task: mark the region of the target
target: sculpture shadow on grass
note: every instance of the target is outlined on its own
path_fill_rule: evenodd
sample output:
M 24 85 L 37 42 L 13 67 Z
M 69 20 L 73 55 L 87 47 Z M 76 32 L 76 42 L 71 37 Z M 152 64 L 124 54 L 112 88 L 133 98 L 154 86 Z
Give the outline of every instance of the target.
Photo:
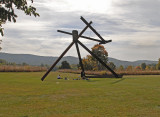
M 110 84 L 115 84 L 120 82 L 124 80 L 125 80 L 125 78 L 121 78 L 120 80 L 113 82 Z

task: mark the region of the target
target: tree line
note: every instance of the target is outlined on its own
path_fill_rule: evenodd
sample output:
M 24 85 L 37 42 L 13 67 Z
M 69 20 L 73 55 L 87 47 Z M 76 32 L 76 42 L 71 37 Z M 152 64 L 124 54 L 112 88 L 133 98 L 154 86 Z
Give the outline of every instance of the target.
M 116 66 L 113 62 L 109 62 L 108 59 L 108 53 L 104 47 L 105 46 L 97 44 L 95 45 L 91 48 L 91 51 L 96 55 L 105 63 L 113 70 L 120 71 L 139 71 L 143 70 L 141 71 L 147 70 L 145 71 L 152 70 L 160 70 L 160 58 L 157 64 L 151 64 L 141 63 L 140 65 L 136 66 L 128 65 L 130 66 L 122 66 L 124 65 Z M 83 66 L 85 70 L 94 71 L 100 71 L 107 70 L 102 64 L 93 57 L 90 55 L 88 55 L 82 59 Z M 80 64 L 75 65 L 71 65 L 66 61 L 62 61 L 61 65 L 60 66 L 56 66 L 55 70 L 62 69 L 77 69 L 81 70 L 81 68 Z M 49 69 L 49 66 L 48 67 Z
M 125 66 L 121 65 L 117 67 L 113 62 L 108 62 L 108 53 L 104 47 L 105 46 L 97 44 L 95 45 L 91 48 L 91 51 L 96 55 L 105 63 L 112 69 L 118 71 L 138 71 L 143 70 L 141 71 L 147 70 L 145 71 L 154 70 L 160 70 L 160 57 L 157 64 L 151 64 L 141 63 L 140 65 L 136 66 L 128 65 L 130 66 Z M 107 70 L 102 64 L 93 57 L 90 55 L 88 55 L 82 59 L 82 64 L 83 62 L 84 68 L 85 70 L 96 71 Z M 60 66 L 57 66 L 53 69 L 54 71 L 60 69 L 77 69 L 81 70 L 81 68 L 79 64 L 75 65 L 71 65 L 66 61 L 62 61 Z M 0 59 L 0 65 L 4 65 L 19 66 L 29 66 L 28 64 L 24 62 L 21 64 L 17 64 L 13 62 L 7 62 L 6 60 Z M 43 67 L 47 69 L 50 68 L 50 65 L 44 64 L 42 62 L 42 64 L 38 66 Z
M 113 62 L 109 62 L 108 59 L 108 53 L 104 47 L 105 46 L 97 44 L 95 45 L 91 48 L 91 50 L 92 52 L 99 57 L 102 61 L 108 65 L 111 69 L 119 71 L 138 71 L 143 70 L 141 71 L 147 70 L 145 71 L 150 70 L 160 70 L 160 58 L 157 64 L 151 64 L 141 63 L 140 65 L 136 66 L 128 65 L 130 66 L 122 66 L 124 65 L 116 66 Z M 90 55 L 88 55 L 82 59 L 82 62 L 85 70 L 95 71 L 106 70 L 107 70 L 102 64 L 93 57 Z M 72 65 L 70 65 L 67 61 L 64 61 L 60 64 L 62 65 L 57 68 L 61 69 L 72 69 Z M 77 64 L 77 69 L 81 70 L 81 68 L 79 64 Z M 75 66 L 74 67 L 75 69 Z
M 134 66 L 130 65 L 125 67 L 121 65 L 117 68 L 116 69 L 116 70 L 121 71 L 140 71 L 141 70 L 143 71 L 147 70 L 145 71 L 152 70 L 160 70 L 160 67 L 157 66 L 160 66 L 159 61 L 158 64 L 151 64 L 141 63 L 141 64 L 137 66 Z
M 24 62 L 22 64 L 18 64 L 14 62 L 9 62 L 3 59 L 0 59 L 0 65 L 6 65 L 19 66 L 23 66 L 30 65 Z
M 97 44 L 93 46 L 91 50 L 94 54 L 98 56 L 102 61 L 108 65 L 111 69 L 121 71 L 125 71 L 123 70 L 127 71 L 140 70 L 160 70 L 160 58 L 157 64 L 151 64 L 141 63 L 140 65 L 136 66 L 128 65 L 130 66 L 125 66 L 121 65 L 117 67 L 113 62 L 108 62 L 108 53 L 104 47 L 105 46 Z M 90 55 L 88 55 L 82 59 L 82 62 L 84 66 L 85 70 L 91 70 L 96 71 L 103 70 L 107 70 L 102 64 L 93 57 Z M 78 69 L 81 69 L 80 66 L 81 65 L 78 65 Z

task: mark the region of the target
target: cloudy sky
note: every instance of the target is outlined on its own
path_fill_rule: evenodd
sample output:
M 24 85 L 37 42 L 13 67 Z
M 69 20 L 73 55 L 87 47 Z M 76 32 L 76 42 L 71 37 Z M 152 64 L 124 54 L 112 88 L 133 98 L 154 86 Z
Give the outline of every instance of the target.
M 5 36 L 1 38 L 3 39 L 2 48 L 3 48 L 1 52 L 11 53 L 26 54 L 32 54 L 44 56 L 59 56 L 66 48 L 72 41 L 72 36 L 56 32 L 58 29 L 70 32 L 75 29 L 81 31 L 85 27 L 84 23 L 80 20 L 80 16 L 83 16 L 88 22 L 93 21 L 92 26 L 100 33 L 103 38 L 107 40 L 112 39 L 112 42 L 104 45 L 109 54 L 109 57 L 118 58 L 116 59 L 132 61 L 139 60 L 158 60 L 160 57 L 160 7 L 160 0 L 34 0 L 33 6 L 37 7 L 37 11 L 41 16 L 36 18 L 34 17 L 26 16 L 20 11 L 16 11 L 18 17 L 16 23 L 11 23 L 7 22 L 3 27 L 5 28 Z M 98 43 L 80 38 L 81 42 L 82 42 L 89 48 Z M 78 56 L 74 45 L 66 55 L 67 56 Z M 92 31 L 88 29 L 84 35 L 98 39 L 98 38 Z M 81 50 L 82 58 L 88 54 L 82 47 Z

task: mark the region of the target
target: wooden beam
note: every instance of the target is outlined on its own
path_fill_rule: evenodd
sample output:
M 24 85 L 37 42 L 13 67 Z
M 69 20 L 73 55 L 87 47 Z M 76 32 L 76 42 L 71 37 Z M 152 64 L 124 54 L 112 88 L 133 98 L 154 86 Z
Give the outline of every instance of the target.
M 92 52 L 84 45 L 78 40 L 76 41 L 87 51 L 95 58 L 104 66 L 117 78 L 119 78 L 119 77 L 109 66 L 105 63 L 96 55 Z
M 76 30 L 74 30 L 72 31 L 73 35 L 73 40 L 75 43 L 76 48 L 79 60 L 79 63 L 81 67 L 82 72 L 81 73 L 81 77 L 84 77 L 85 76 L 84 69 L 82 61 L 81 56 L 78 45 L 77 41 L 78 39 L 78 31 Z
M 43 81 L 45 78 L 56 65 L 66 53 L 72 46 L 74 43 L 73 41 L 65 50 L 60 56 L 54 63 L 48 70 L 41 79 Z
M 96 39 L 90 37 L 84 36 L 79 36 L 82 38 L 94 41 L 100 42 L 100 44 L 105 44 L 111 42 L 113 41 L 111 40 L 109 40 L 105 41 L 107 40 L 104 41 Z M 58 30 L 56 31 L 62 33 L 71 35 L 73 34 L 65 31 Z
M 101 39 L 104 43 L 105 41 L 97 31 L 90 25 L 89 24 L 81 15 L 81 18 L 80 19 L 87 25 L 89 25 L 89 28 Z

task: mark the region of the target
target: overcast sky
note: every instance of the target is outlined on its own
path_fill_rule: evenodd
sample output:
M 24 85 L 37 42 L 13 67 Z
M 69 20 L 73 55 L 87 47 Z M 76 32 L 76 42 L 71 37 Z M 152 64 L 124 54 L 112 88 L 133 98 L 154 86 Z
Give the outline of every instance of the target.
M 109 54 L 109 57 L 111 57 L 122 60 L 134 61 L 137 60 L 155 60 L 157 61 L 160 56 L 160 0 L 34 0 L 33 6 L 37 7 L 37 11 L 41 16 L 36 18 L 24 15 L 22 11 L 16 11 L 18 17 L 16 23 L 11 23 L 7 22 L 3 27 L 5 28 L 5 36 L 1 38 L 3 39 L 2 48 L 3 48 L 1 52 L 11 53 L 26 54 L 32 54 L 44 56 L 59 56 L 66 48 L 72 41 L 72 36 L 56 32 L 58 29 L 70 32 L 73 30 L 81 31 L 85 26 L 84 23 L 80 20 L 80 16 L 83 16 L 88 22 L 93 21 L 92 26 L 100 33 L 103 38 L 107 40 L 112 39 L 112 42 L 104 45 Z M 80 38 L 79 40 L 85 44 L 89 48 L 91 48 L 98 43 Z M 67 56 L 78 56 L 74 45 L 66 55 Z M 98 38 L 92 31 L 88 29 L 84 35 L 98 39 Z M 88 54 L 85 50 L 81 48 L 82 58 Z

